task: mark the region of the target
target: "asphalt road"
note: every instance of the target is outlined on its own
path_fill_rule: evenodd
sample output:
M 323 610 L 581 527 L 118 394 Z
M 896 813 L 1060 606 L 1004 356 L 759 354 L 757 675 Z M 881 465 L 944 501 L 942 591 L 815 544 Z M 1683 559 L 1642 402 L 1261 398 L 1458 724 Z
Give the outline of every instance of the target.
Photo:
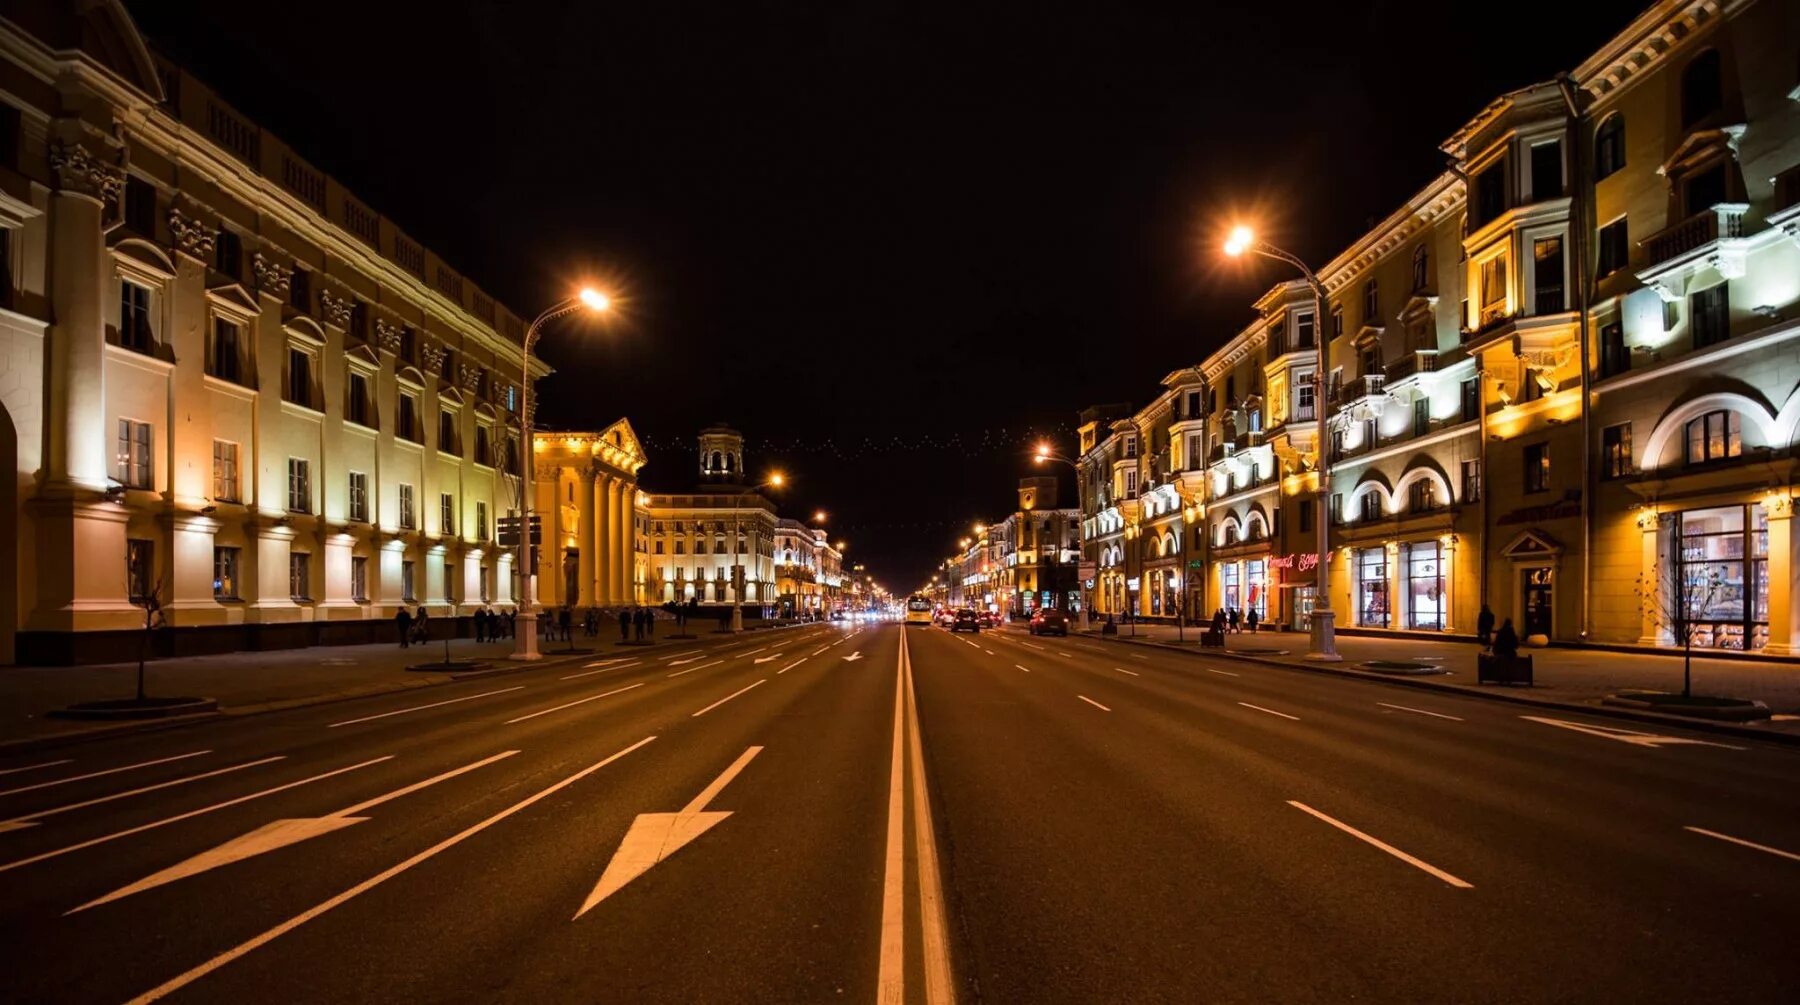
M 1093 640 L 830 625 L 596 653 L 590 660 L 373 698 L 104 739 L 0 760 L 0 1001 L 950 1001 L 1444 1000 L 1449 1001 L 1796 1001 L 1800 911 L 1800 750 Z

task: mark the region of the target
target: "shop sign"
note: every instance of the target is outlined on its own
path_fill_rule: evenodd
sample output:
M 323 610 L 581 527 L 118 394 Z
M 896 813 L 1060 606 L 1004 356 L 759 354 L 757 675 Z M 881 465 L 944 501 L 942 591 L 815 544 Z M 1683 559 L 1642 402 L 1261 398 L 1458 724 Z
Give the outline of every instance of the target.
M 1273 557 L 1269 560 L 1271 568 L 1280 569 L 1295 569 L 1299 571 L 1308 571 L 1316 568 L 1318 564 L 1318 553 L 1301 553 Z
M 1139 589 L 1140 581 L 1139 577 L 1132 577 L 1127 579 L 1127 587 L 1131 590 L 1135 590 Z

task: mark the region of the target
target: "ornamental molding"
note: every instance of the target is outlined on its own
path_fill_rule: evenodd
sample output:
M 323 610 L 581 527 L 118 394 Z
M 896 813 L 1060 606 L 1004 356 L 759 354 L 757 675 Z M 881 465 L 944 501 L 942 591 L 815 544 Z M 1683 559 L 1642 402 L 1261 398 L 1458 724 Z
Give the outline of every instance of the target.
M 55 143 L 50 150 L 49 157 L 58 190 L 83 195 L 107 204 L 114 200 L 124 185 L 125 173 L 122 167 L 101 160 L 90 152 L 84 144 L 78 143 Z
M 176 251 L 204 260 L 210 260 L 215 247 L 216 231 L 204 224 L 201 220 L 184 212 L 178 207 L 173 206 L 169 209 L 167 220 Z
M 379 349 L 384 353 L 391 355 L 398 355 L 403 343 L 403 332 L 401 327 L 384 319 L 377 318 L 374 323 L 374 328 Z
M 1652 9 L 1606 47 L 1576 69 L 1574 75 L 1580 86 L 1596 98 L 1600 98 L 1645 75 L 1647 71 L 1700 29 L 1720 16 L 1723 5 L 1717 0 L 1695 0 L 1678 6 L 1673 12 L 1658 16 L 1658 9 Z
M 458 373 L 459 380 L 464 390 L 473 392 L 478 389 L 483 371 L 480 366 L 464 363 L 459 366 Z
M 252 255 L 252 271 L 259 291 L 284 296 L 289 292 L 291 286 L 293 271 L 292 267 L 284 266 L 260 251 Z
M 421 359 L 424 370 L 433 376 L 442 376 L 446 354 L 446 350 L 435 342 L 427 341 L 421 347 Z
M 327 322 L 341 329 L 348 329 L 349 322 L 353 309 L 353 302 L 347 297 L 337 295 L 328 289 L 322 289 L 319 294 L 322 311 Z

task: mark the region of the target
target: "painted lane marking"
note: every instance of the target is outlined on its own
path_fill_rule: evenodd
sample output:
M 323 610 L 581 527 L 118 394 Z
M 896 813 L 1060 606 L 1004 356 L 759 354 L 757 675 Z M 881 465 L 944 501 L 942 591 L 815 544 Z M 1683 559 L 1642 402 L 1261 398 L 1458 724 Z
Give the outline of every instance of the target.
M 830 646 L 826 646 L 816 650 L 809 655 L 815 656 L 820 654 L 826 651 L 826 649 Z
M 693 713 L 689 717 L 699 717 L 742 694 L 765 682 L 768 678 L 763 678 Z
M 0 792 L 0 796 L 22 793 L 74 782 L 177 761 L 209 754 L 211 750 L 203 750 L 180 755 L 152 760 L 71 777 L 33 784 Z
M 1114 667 L 1113 669 L 1118 672 L 1133 676 L 1142 676 L 1137 672 L 1132 671 L 1119 667 Z
M 1130 655 L 1134 658 L 1147 660 L 1149 656 L 1142 654 L 1138 654 L 1134 653 Z
M 804 662 L 809 657 L 803 657 L 784 667 L 777 671 L 778 675 L 782 674 Z
M 462 702 L 523 689 L 523 685 L 473 695 L 441 701 L 334 723 L 325 728 L 332 729 L 342 726 L 367 722 Z
M 1299 717 L 1244 702 L 1238 702 L 1239 705 L 1269 714 L 1282 717 L 1294 721 L 1299 721 Z
M 678 666 L 697 661 L 706 657 L 702 656 L 695 656 L 686 659 L 674 660 L 668 664 L 672 666 Z
M 694 650 L 672 654 L 658 658 L 664 661 L 672 660 L 676 658 L 698 654 L 702 650 Z
M 384 882 L 402 873 L 566 787 L 655 740 L 654 734 L 567 777 L 439 843 L 237 946 L 132 999 L 133 1005 L 139 1005 L 161 999 Z
M 1389 708 L 1460 722 L 1465 720 L 1459 717 L 1416 708 L 1383 702 L 1377 702 L 1378 705 Z
M 756 659 L 752 663 L 758 665 L 780 658 L 782 654 L 779 650 L 767 656 Z
M 1110 708 L 1084 695 L 1077 695 L 1077 697 L 1095 707 L 1107 712 L 1112 712 Z
M 513 724 L 535 718 L 539 716 L 578 706 L 589 702 L 644 686 L 644 681 L 598 694 L 550 708 L 531 713 L 508 720 L 503 724 Z
M 767 646 L 763 646 L 748 650 L 737 655 L 741 656 L 747 656 L 767 649 Z M 761 662 L 760 660 L 755 662 Z
M 74 763 L 74 759 L 64 759 L 56 761 L 46 762 L 34 765 L 0 770 L 0 776 L 25 772 Z
M 285 759 L 285 755 L 277 755 L 218 769 L 112 794 L 0 821 L 0 834 L 37 826 L 43 818 L 89 807 L 133 796 L 271 763 Z
M 1202 668 L 1213 674 L 1235 677 L 1241 676 L 1240 674 L 1211 668 Z
M 1763 852 L 1794 861 L 1800 862 L 1800 854 L 1793 853 L 1765 845 L 1702 828 L 1689 825 L 1683 828 L 1688 831 Z
M 577 920 L 602 901 L 730 816 L 733 811 L 707 811 L 706 806 L 764 747 L 752 746 L 682 809 L 674 813 L 647 813 L 636 816 L 598 881 L 571 920 Z
M 1298 801 L 1288 800 L 1288 804 L 1409 864 L 1441 880 L 1451 886 L 1462 889 L 1473 889 L 1471 884 L 1399 849 Z
M 273 821 L 154 874 L 66 912 L 66 916 L 172 882 L 291 845 L 366 821 L 367 817 L 356 815 L 377 806 L 520 753 L 512 749 L 355 804 L 322 817 L 281 819 Z
M 689 668 L 666 675 L 669 678 L 673 678 L 702 669 L 708 668 L 722 664 L 726 660 L 719 660 L 712 662 Z
M 989 655 L 995 655 L 993 650 L 984 649 L 984 652 Z
M 948 923 L 922 751 L 917 704 L 908 643 L 902 634 L 899 656 L 899 676 L 904 682 L 910 728 L 908 732 L 914 811 L 914 845 L 918 878 L 918 894 L 926 1005 L 950 1005 L 955 1001 L 948 948 Z
M 1708 741 L 1649 733 L 1641 731 L 1533 716 L 1520 716 L 1525 720 L 1619 741 L 1636 746 L 1654 749 L 1664 746 L 1679 745 L 1707 746 L 1742 751 L 1748 748 Z
M 863 658 L 863 654 L 859 651 L 857 651 L 848 656 L 842 657 L 843 660 L 849 662 L 854 662 Z
M 1058 650 L 1057 655 L 1067 658 L 1073 658 L 1073 655 L 1067 652 L 1059 651 Z
M 1020 644 L 1042 651 L 1046 649 L 1046 647 L 1021 640 L 1016 640 Z
M 613 670 L 633 668 L 641 664 L 635 662 L 605 667 L 600 669 L 590 670 L 562 677 L 559 679 L 565 681 L 579 679 Z
M 905 759 L 904 673 L 896 673 L 884 859 L 884 874 L 877 983 L 880 1005 L 902 1005 L 905 999 L 904 990 L 904 919 L 905 849 L 904 845 Z M 905 648 L 905 633 L 902 633 L 901 648 Z
M 390 760 L 395 755 L 386 755 L 366 761 L 228 800 L 157 821 L 141 825 L 20 860 L 0 865 L 0 873 L 160 827 L 231 806 Z
M 584 668 L 600 667 L 618 663 L 633 659 L 633 657 L 617 657 L 583 664 Z
M 1016 668 L 1028 673 L 1031 672 L 1030 669 L 1022 665 L 1016 664 L 1015 665 Z

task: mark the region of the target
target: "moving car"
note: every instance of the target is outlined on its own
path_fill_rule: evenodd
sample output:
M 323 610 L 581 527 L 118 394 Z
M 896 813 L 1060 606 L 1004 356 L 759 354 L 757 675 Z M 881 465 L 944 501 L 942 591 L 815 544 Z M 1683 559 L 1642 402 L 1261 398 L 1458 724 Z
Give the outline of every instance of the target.
M 997 613 L 990 611 L 982 611 L 977 614 L 981 628 L 995 628 L 999 626 L 1000 618 Z
M 1052 608 L 1045 608 L 1036 612 L 1030 620 L 1029 629 L 1032 636 L 1053 633 L 1067 637 L 1069 620 L 1065 612 Z
M 965 608 L 957 611 L 950 626 L 951 632 L 962 631 L 979 632 L 981 628 L 979 617 L 974 610 Z

